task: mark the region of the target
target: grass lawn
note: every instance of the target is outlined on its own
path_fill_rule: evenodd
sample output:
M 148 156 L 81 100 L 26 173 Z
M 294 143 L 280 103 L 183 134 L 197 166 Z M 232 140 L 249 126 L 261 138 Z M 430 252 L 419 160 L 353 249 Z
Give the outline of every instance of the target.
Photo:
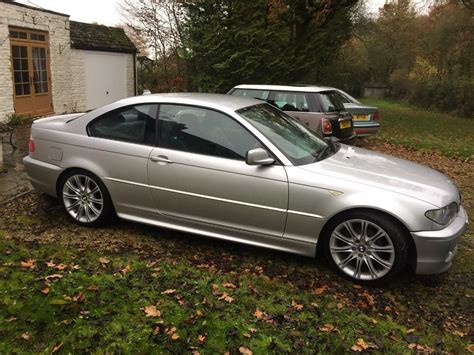
M 36 194 L 29 194 L 0 207 L 0 353 L 144 353 L 195 354 L 340 353 L 363 352 L 405 354 L 420 353 L 472 353 L 474 349 L 472 318 L 474 311 L 474 236 L 471 228 L 462 239 L 452 269 L 440 276 L 415 276 L 408 270 L 384 288 L 370 288 L 354 285 L 333 274 L 324 262 L 282 253 L 121 221 L 105 228 L 87 229 L 71 223 L 59 206 L 47 204 Z M 383 126 L 378 137 L 366 140 L 367 147 L 430 165 L 452 177 L 461 189 L 464 205 L 470 215 L 474 215 L 474 188 L 472 163 L 467 158 L 474 147 L 461 139 L 452 137 L 446 121 L 467 122 L 464 130 L 457 125 L 455 129 L 467 139 L 470 121 L 421 111 L 383 101 L 369 101 L 381 108 Z M 424 127 L 443 127 L 429 135 L 422 133 Z M 412 116 L 415 129 L 408 129 L 408 120 Z
M 159 258 L 141 257 L 135 253 L 101 253 L 85 248 L 74 248 L 38 242 L 20 243 L 7 237 L 8 233 L 2 232 L 0 263 L 0 353 L 49 352 L 58 350 L 62 352 L 129 353 L 183 353 L 195 351 L 204 354 L 245 352 L 249 348 L 254 354 L 302 352 L 339 353 L 365 350 L 398 353 L 410 353 L 413 348 L 422 351 L 446 350 L 457 353 L 463 352 L 468 345 L 463 331 L 453 328 L 449 331 L 438 329 L 412 314 L 413 322 L 397 322 L 398 314 L 405 311 L 402 306 L 390 301 L 391 290 L 384 290 L 388 296 L 386 302 L 380 292 L 350 285 L 342 289 L 330 279 L 306 290 L 294 285 L 290 276 L 289 280 L 268 277 L 261 266 L 243 262 L 244 270 L 223 272 L 212 263 L 194 263 L 186 257 L 172 255 Z M 411 296 L 426 291 L 414 284 L 410 291 Z M 36 222 L 25 217 L 22 222 L 29 225 Z M 309 264 L 302 265 L 310 277 Z M 459 306 L 468 307 L 467 298 Z M 228 262 L 235 263 L 235 259 L 231 256 Z
M 379 141 L 402 145 L 411 148 L 429 150 L 436 150 L 448 156 L 454 156 L 468 158 L 474 157 L 474 119 L 463 118 L 441 113 L 428 111 L 405 104 L 391 102 L 386 100 L 374 99 L 363 99 L 362 102 L 369 105 L 379 107 L 381 116 L 381 129 L 375 138 Z

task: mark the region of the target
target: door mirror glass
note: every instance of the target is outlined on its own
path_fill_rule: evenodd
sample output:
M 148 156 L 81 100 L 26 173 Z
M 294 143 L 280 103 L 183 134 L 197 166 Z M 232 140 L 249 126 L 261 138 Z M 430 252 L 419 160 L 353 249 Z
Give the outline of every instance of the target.
M 246 163 L 249 165 L 268 165 L 273 164 L 275 160 L 269 156 L 268 152 L 265 149 L 261 148 L 255 148 L 257 149 L 252 149 L 247 152 L 246 157 Z

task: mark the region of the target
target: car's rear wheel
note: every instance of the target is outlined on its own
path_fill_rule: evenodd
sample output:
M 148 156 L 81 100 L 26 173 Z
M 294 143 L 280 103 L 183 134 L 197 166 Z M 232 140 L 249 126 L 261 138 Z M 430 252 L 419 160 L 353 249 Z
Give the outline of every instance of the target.
M 103 224 L 109 218 L 113 211 L 111 200 L 106 188 L 99 178 L 89 172 L 81 170 L 73 170 L 64 175 L 61 181 L 60 190 L 62 203 L 67 213 L 76 223 L 87 226 L 95 226 Z
M 400 272 L 407 262 L 408 254 L 408 245 L 405 231 L 391 218 L 382 214 L 362 211 L 340 215 L 331 221 L 324 239 L 325 253 L 330 263 L 343 276 L 359 283 L 368 284 L 375 284 L 385 282 Z

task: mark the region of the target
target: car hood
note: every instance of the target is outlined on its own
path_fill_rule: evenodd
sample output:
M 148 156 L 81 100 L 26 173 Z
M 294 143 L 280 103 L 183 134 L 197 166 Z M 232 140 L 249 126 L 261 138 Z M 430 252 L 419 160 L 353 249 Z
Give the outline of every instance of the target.
M 322 161 L 310 165 L 300 166 L 300 168 L 336 178 L 387 190 L 412 197 L 429 203 L 438 207 L 442 207 L 454 201 L 459 202 L 459 194 L 458 190 L 448 177 L 437 171 L 422 165 L 380 153 L 358 148 L 342 145 L 341 149 L 334 155 Z

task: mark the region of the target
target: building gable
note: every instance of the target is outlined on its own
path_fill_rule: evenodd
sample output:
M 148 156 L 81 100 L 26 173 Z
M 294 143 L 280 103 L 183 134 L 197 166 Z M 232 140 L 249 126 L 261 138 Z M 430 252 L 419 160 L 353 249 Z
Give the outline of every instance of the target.
M 70 21 L 70 26 L 71 46 L 76 49 L 91 50 L 127 53 L 136 53 L 137 51 L 135 46 L 131 41 L 122 28 L 110 27 L 102 25 Z

